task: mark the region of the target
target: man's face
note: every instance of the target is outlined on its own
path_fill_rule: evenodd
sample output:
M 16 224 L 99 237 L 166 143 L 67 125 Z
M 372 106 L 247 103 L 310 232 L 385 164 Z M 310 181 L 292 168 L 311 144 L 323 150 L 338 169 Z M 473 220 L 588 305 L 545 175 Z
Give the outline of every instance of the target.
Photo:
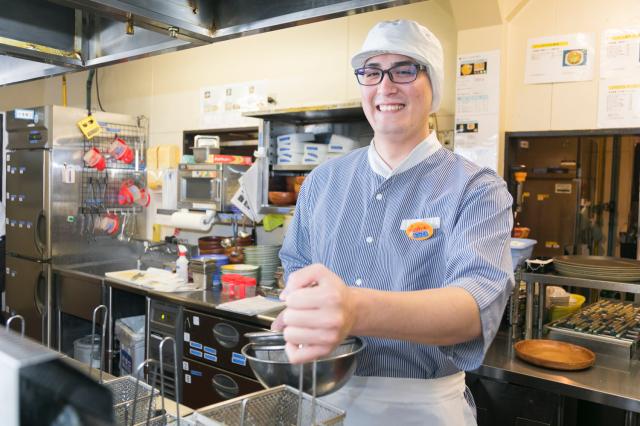
M 364 112 L 377 138 L 393 138 L 397 139 L 418 138 L 422 139 L 428 135 L 428 119 L 432 98 L 431 84 L 425 71 L 420 71 L 416 80 L 410 83 L 400 84 L 392 82 L 387 73 L 380 84 L 373 86 L 360 86 Z M 383 54 L 368 59 L 365 65 L 386 70 L 398 64 L 417 63 L 411 58 L 403 55 L 393 54 Z

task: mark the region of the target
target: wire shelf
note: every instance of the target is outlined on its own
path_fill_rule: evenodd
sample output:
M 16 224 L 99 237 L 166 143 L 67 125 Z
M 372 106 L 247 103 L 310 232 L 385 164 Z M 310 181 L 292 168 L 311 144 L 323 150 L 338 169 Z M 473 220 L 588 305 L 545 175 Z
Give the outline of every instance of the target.
M 119 202 L 119 192 L 123 184 L 128 183 L 134 184 L 139 188 L 146 188 L 145 158 L 146 144 L 146 129 L 140 126 L 101 122 L 101 133 L 90 140 L 85 138 L 84 143 L 84 153 L 95 147 L 105 159 L 105 168 L 101 171 L 84 164 L 82 171 L 81 191 L 79 212 L 83 214 L 98 214 L 108 212 L 120 212 L 135 213 L 143 211 L 141 206 L 129 204 L 123 206 Z M 117 159 L 109 153 L 110 144 L 117 138 L 121 139 L 133 150 L 133 161 L 128 164 Z

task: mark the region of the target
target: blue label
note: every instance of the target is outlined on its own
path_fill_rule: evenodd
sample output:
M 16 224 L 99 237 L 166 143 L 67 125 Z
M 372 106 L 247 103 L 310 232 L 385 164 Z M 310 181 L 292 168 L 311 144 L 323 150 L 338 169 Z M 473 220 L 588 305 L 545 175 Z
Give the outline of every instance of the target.
M 202 357 L 203 355 L 201 351 L 193 349 L 190 349 L 189 352 L 190 354 L 198 357 Z
M 190 373 L 193 376 L 201 377 L 202 376 L 202 372 L 195 370 L 191 370 Z
M 279 141 L 287 141 L 291 139 L 289 136 L 283 136 L 279 138 Z
M 217 350 L 208 346 L 204 346 L 204 352 L 215 355 L 217 355 Z
M 126 351 L 122 349 L 121 348 L 120 355 L 120 369 L 121 369 L 123 373 L 130 374 L 132 373 L 132 365 L 133 363 L 131 355 Z
M 201 350 L 203 346 L 202 344 L 197 342 L 191 341 L 190 343 L 190 347 Z
M 212 355 L 207 353 L 204 353 L 204 357 L 205 359 L 213 362 L 217 362 L 217 357 L 216 355 Z
M 234 352 L 232 354 L 231 361 L 232 363 L 237 364 L 242 366 L 246 366 L 246 358 L 244 355 Z

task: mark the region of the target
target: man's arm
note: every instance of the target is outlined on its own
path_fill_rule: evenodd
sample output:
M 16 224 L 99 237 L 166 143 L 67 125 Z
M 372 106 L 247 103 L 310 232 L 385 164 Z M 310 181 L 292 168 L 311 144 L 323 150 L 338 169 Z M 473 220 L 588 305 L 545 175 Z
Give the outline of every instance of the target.
M 274 324 L 273 329 L 283 329 L 287 343 L 287 351 L 292 362 L 306 362 L 318 357 L 326 356 L 349 334 L 392 338 L 439 346 L 460 343 L 479 337 L 481 332 L 480 314 L 475 300 L 466 290 L 456 287 L 408 292 L 388 292 L 347 287 L 339 277 L 322 265 L 315 264 L 291 274 L 287 287 L 282 296 L 287 301 L 287 308 Z

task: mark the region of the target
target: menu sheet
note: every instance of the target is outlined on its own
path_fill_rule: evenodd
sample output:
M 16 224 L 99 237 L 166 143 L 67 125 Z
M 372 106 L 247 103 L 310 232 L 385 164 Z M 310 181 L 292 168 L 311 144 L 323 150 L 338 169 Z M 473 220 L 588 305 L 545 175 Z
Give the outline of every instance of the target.
M 525 84 L 533 84 L 593 80 L 593 65 L 595 58 L 595 33 L 575 33 L 573 34 L 549 36 L 529 39 L 527 43 L 525 73 Z
M 640 127 L 640 28 L 628 28 L 626 29 L 608 29 L 603 32 L 601 42 L 601 54 L 597 127 L 605 128 Z
M 205 128 L 221 128 L 251 126 L 256 126 L 260 123 L 258 119 L 243 116 L 242 113 L 252 111 L 267 109 L 267 86 L 266 81 L 253 81 L 219 86 L 204 87 L 200 89 L 200 127 Z
M 480 165 L 497 170 L 498 162 L 498 155 L 500 72 L 500 52 L 496 50 L 462 55 L 458 56 L 457 64 L 456 89 L 456 103 L 454 145 L 455 152 Z

